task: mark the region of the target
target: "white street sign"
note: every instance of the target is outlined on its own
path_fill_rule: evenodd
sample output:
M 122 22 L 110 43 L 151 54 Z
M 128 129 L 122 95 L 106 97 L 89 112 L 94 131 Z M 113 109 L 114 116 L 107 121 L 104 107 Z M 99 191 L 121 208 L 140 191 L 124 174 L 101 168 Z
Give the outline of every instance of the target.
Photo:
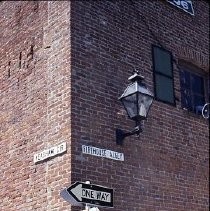
M 67 142 L 64 142 L 56 146 L 52 147 L 48 149 L 46 149 L 40 152 L 35 154 L 34 157 L 34 163 L 36 163 L 42 161 L 51 157 L 55 157 L 53 156 L 61 154 L 67 150 L 66 143 Z
M 103 149 L 102 149 L 95 147 L 90 146 L 82 145 L 82 153 L 85 154 L 91 155 L 94 156 L 102 157 L 106 158 L 120 161 L 124 161 L 124 154 L 122 153 L 116 152 L 111 150 Z

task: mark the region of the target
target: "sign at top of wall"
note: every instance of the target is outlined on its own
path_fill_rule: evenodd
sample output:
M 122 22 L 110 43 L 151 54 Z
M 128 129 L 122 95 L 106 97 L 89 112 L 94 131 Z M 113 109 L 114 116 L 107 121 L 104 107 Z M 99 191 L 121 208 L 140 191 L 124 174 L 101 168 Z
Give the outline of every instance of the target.
M 179 8 L 192 15 L 194 15 L 194 11 L 193 7 L 192 2 L 191 0 L 167 0 L 168 2 Z

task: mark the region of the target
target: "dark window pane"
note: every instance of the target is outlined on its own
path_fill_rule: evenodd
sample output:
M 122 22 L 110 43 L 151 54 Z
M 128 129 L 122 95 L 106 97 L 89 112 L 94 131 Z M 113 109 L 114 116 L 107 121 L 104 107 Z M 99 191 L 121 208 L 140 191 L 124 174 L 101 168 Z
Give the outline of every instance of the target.
M 172 77 L 172 69 L 171 54 L 168 52 L 157 47 L 155 47 L 153 48 L 154 56 L 154 68 L 156 72 L 159 72 L 165 75 Z
M 189 71 L 183 70 L 180 71 L 180 75 L 181 95 L 181 101 L 182 107 L 194 112 L 198 113 L 201 109 L 204 104 L 205 104 L 204 87 L 204 81 L 203 77 L 200 76 Z
M 204 85 L 203 78 L 196 75 L 192 74 L 192 91 L 195 93 L 203 95 L 204 91 Z
M 181 92 L 181 101 L 182 107 L 188 110 L 192 110 L 191 111 L 193 110 L 192 99 L 191 95 L 190 90 L 186 89 L 182 89 Z
M 167 77 L 160 75 L 156 74 L 155 76 L 156 88 L 156 97 L 160 100 L 166 101 L 167 102 L 174 103 L 173 85 L 173 80 Z
M 183 69 L 180 73 L 180 77 L 181 87 L 183 87 L 189 89 L 190 89 L 191 86 L 189 85 L 191 84 L 190 81 L 190 73 L 186 71 L 183 71 Z
M 194 95 L 193 98 L 194 104 L 193 102 L 194 106 L 202 106 L 206 103 L 205 102 L 204 96 Z
M 208 102 L 210 102 L 210 80 L 208 80 Z

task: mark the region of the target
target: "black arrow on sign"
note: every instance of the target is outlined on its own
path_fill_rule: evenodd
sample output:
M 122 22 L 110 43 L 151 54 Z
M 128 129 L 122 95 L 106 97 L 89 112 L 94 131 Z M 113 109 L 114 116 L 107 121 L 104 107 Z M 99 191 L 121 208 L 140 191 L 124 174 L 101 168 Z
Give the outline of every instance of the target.
M 91 204 L 91 205 L 107 207 L 113 207 L 113 189 L 108 188 L 106 187 L 90 184 L 88 184 L 80 182 L 76 182 L 68 188 L 66 190 L 70 196 L 71 196 L 79 203 Z

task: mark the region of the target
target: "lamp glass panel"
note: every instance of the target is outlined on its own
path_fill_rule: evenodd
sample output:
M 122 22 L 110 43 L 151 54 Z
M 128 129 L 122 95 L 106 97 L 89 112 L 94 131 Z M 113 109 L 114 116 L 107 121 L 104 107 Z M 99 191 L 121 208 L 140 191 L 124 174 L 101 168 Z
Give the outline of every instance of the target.
M 148 95 L 145 95 L 141 93 L 138 93 L 138 100 L 139 112 L 138 110 L 140 118 L 144 118 L 143 119 L 147 117 L 147 114 L 152 103 L 153 99 L 153 97 Z
M 137 114 L 137 103 L 136 94 L 132 94 L 134 95 L 125 96 L 127 97 L 122 98 L 122 102 L 128 114 L 128 115 L 131 119 L 135 117 Z

